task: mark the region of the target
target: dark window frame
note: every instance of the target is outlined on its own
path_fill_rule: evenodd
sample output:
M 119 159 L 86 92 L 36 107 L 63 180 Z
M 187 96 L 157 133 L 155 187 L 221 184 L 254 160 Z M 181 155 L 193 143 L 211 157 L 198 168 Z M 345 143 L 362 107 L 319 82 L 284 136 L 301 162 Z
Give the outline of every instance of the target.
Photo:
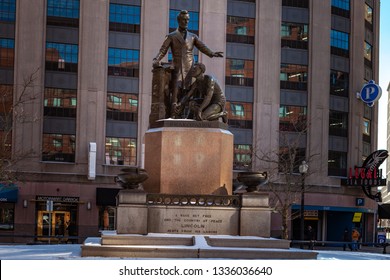
M 46 71 L 48 70 L 53 71 L 74 72 L 78 73 L 78 56 L 79 52 L 78 45 L 74 44 L 70 44 L 51 42 L 46 41 L 46 45 L 45 66 Z
M 248 144 L 234 144 L 233 157 L 233 169 L 236 170 L 251 170 L 252 168 L 252 160 L 253 160 L 252 156 L 253 152 L 252 149 L 252 145 Z
M 252 46 L 255 42 L 255 19 L 251 18 L 235 16 L 228 15 L 227 18 L 227 24 L 226 41 L 229 42 L 248 44 L 252 44 Z M 251 29 L 249 33 L 253 34 L 251 35 L 243 34 L 239 34 L 234 32 L 230 32 L 231 30 L 232 29 L 237 30 L 237 28 L 235 27 L 245 27 L 247 26 L 235 26 L 234 19 L 238 22 L 242 20 L 254 21 L 252 27 L 253 25 L 253 32 Z M 251 26 L 251 24 L 248 25 Z
M 330 74 L 330 94 L 340 96 L 348 97 L 349 95 L 349 73 L 340 71 L 334 70 L 331 69 Z M 339 75 L 339 77 L 344 76 L 345 78 L 346 79 L 337 78 Z
M 127 5 L 112 3 L 110 3 L 109 26 L 109 31 L 115 31 L 131 33 L 140 33 L 141 25 L 141 7 L 134 5 Z M 135 13 L 134 14 L 122 13 L 115 13 L 116 8 L 121 9 L 130 9 L 128 10 L 134 9 Z M 119 20 L 115 15 L 120 15 Z
M 44 133 L 43 136 L 42 161 L 49 162 L 66 162 L 73 163 L 75 162 L 76 140 L 76 134 L 48 133 Z M 69 139 L 68 143 L 63 144 Z
M 0 22 L 15 22 L 16 18 L 16 0 L 2 0 L 0 3 Z
M 134 77 L 138 78 L 139 76 L 140 50 L 133 49 L 113 48 L 108 48 L 108 76 L 115 76 Z M 126 64 L 131 64 L 127 67 Z
M 47 18 L 46 20 L 48 25 L 58 26 L 77 27 L 79 26 L 80 8 L 80 0 L 47 0 Z

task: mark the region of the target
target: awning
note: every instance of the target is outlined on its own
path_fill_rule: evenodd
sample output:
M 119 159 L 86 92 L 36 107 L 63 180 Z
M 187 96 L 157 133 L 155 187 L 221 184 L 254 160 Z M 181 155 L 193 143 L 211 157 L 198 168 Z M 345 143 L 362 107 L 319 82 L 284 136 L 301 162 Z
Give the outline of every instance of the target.
M 96 204 L 100 206 L 116 206 L 116 197 L 120 189 L 104 188 L 97 188 L 96 191 Z
M 372 213 L 376 212 L 372 209 L 359 207 L 350 207 L 332 206 L 328 206 L 308 205 L 304 205 L 304 209 L 307 210 L 311 210 L 330 211 L 349 212 L 355 212 L 368 213 Z M 300 209 L 300 205 L 298 204 L 293 204 L 292 207 L 293 210 L 297 210 Z
M 379 219 L 390 219 L 390 204 L 380 204 L 382 205 L 378 205 L 378 215 Z
M 13 184 L 8 184 L 0 183 L 0 202 L 17 202 L 18 194 L 18 187 Z

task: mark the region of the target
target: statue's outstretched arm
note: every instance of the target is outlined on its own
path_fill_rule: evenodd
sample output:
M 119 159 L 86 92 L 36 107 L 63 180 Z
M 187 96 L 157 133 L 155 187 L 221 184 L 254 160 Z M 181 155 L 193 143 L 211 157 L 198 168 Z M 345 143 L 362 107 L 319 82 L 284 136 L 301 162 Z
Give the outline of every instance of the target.
M 158 53 L 153 60 L 153 65 L 158 64 L 161 60 L 167 53 L 169 49 L 171 44 L 171 40 L 170 36 L 166 36 L 166 37 Z

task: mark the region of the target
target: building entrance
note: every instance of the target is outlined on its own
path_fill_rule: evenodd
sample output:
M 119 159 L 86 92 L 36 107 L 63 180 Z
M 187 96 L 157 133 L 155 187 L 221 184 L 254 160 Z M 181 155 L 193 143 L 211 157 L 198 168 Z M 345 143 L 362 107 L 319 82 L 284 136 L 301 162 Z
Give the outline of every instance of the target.
M 55 197 L 57 196 L 45 197 L 41 196 L 37 197 L 36 210 L 36 235 L 38 241 L 49 242 L 68 242 L 68 240 L 73 238 L 77 236 L 78 228 L 77 224 L 78 208 L 78 198 L 68 197 Z M 51 200 L 51 203 L 47 202 Z M 47 206 L 51 204 L 51 206 Z
M 51 211 L 53 212 L 45 211 L 38 211 L 37 218 L 37 239 L 41 241 L 48 241 L 49 237 L 54 241 L 66 241 L 65 237 L 68 237 L 68 226 L 70 223 L 70 211 Z

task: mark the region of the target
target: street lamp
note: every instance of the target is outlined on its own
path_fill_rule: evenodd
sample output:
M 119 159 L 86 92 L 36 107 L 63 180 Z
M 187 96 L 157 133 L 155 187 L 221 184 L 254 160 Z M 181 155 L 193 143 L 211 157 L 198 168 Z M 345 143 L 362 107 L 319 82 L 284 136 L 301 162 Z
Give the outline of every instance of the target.
M 301 241 L 304 241 L 304 209 L 305 201 L 304 203 L 305 189 L 305 176 L 307 172 L 309 167 L 306 161 L 302 161 L 301 165 L 299 167 L 299 172 L 301 175 L 301 197 L 300 216 L 300 237 Z M 301 248 L 303 248 L 303 242 L 301 245 Z

